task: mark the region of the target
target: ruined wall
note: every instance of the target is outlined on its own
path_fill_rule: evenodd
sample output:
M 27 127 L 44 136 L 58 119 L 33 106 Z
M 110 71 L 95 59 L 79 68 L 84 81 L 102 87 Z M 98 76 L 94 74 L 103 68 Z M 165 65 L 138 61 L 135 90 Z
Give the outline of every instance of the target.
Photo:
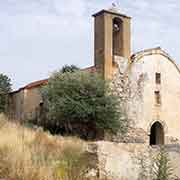
M 87 150 L 90 154 L 95 156 L 97 160 L 94 167 L 98 169 L 98 176 L 101 178 L 106 178 L 112 180 L 153 180 L 153 172 L 154 164 L 155 160 L 154 160 L 159 152 L 159 147 L 153 147 L 143 144 L 134 144 L 136 143 L 131 144 L 106 142 L 104 141 L 100 141 L 89 145 Z M 179 179 L 176 177 L 180 177 L 180 145 L 172 145 L 170 146 L 166 146 L 165 148 L 168 153 L 168 157 L 170 161 L 170 164 L 173 170 L 172 175 L 173 173 L 172 180 Z
M 114 68 L 113 78 L 111 84 L 112 92 L 119 97 L 120 103 L 120 107 L 122 115 L 122 118 L 126 119 L 128 128 L 127 133 L 122 135 L 123 134 L 119 133 L 116 135 L 111 137 L 107 137 L 104 139 L 116 142 L 127 143 L 147 143 L 148 141 L 148 136 L 146 132 L 147 131 L 140 127 L 135 127 L 134 125 L 136 122 L 136 118 L 140 118 L 141 117 L 133 116 L 129 115 L 129 108 L 132 108 L 131 106 L 138 105 L 138 101 L 142 101 L 142 96 L 139 96 L 138 88 L 132 86 L 131 81 L 131 76 L 135 77 L 133 73 L 133 75 L 129 74 L 130 66 L 128 59 L 119 56 L 115 56 L 114 59 L 114 63 L 116 66 L 116 68 Z M 136 113 L 139 111 L 139 107 L 137 106 L 133 107 Z M 138 83 L 136 80 L 134 83 Z M 132 98 L 132 92 L 134 93 Z M 136 92 L 136 93 L 133 92 L 137 91 Z

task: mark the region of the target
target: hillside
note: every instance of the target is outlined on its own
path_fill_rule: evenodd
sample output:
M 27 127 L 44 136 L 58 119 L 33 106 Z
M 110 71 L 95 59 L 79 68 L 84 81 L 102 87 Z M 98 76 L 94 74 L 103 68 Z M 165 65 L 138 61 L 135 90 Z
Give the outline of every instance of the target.
M 32 129 L 21 126 L 20 124 L 9 122 L 2 117 L 0 117 L 0 179 L 11 180 L 77 180 L 86 179 L 84 176 L 85 172 L 87 172 L 87 158 L 84 154 L 85 147 L 86 143 L 78 138 L 72 137 L 67 137 L 53 136 L 46 132 L 44 132 L 40 129 Z

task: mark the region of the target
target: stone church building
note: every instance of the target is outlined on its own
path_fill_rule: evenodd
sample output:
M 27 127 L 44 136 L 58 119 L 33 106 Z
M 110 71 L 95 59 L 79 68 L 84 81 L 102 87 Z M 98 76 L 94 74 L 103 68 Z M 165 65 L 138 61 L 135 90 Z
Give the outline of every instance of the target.
M 113 8 L 107 10 L 103 10 L 93 15 L 94 19 L 94 66 L 83 70 L 94 72 L 96 71 L 102 74 L 104 78 L 112 81 L 112 86 L 114 93 L 117 93 L 122 98 L 127 115 L 130 122 L 130 127 L 128 133 L 123 137 L 115 138 L 115 141 L 123 143 L 129 143 L 129 145 L 125 145 L 120 144 L 116 146 L 110 143 L 104 143 L 100 148 L 99 152 L 103 151 L 107 154 L 106 158 L 99 155 L 101 159 L 106 159 L 106 163 L 100 166 L 118 177 L 119 169 L 115 168 L 124 166 L 117 162 L 114 164 L 110 162 L 121 157 L 120 162 L 128 163 L 130 168 L 134 161 L 130 157 L 129 153 L 135 149 L 139 149 L 139 151 L 148 147 L 145 145 L 157 145 L 161 144 L 170 145 L 178 145 L 180 141 L 180 69 L 172 58 L 163 50 L 159 47 L 143 50 L 134 54 L 131 54 L 131 17 L 120 13 L 117 9 Z M 37 115 L 37 112 L 43 103 L 40 92 L 40 87 L 48 82 L 48 78 L 40 81 L 34 82 L 10 94 L 10 114 L 11 118 L 21 120 Z M 124 173 L 124 177 L 131 179 L 138 179 L 138 171 L 134 171 L 132 167 L 132 178 L 128 170 L 122 170 L 120 174 Z M 177 152 L 172 151 L 172 157 L 176 157 L 180 163 L 180 154 L 173 154 Z

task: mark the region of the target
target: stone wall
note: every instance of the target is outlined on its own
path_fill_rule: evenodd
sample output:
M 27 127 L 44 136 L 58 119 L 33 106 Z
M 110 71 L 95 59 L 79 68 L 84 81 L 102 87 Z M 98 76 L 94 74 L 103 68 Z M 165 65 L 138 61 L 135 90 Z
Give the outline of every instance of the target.
M 157 146 L 152 147 L 144 144 L 134 144 L 116 143 L 110 142 L 101 141 L 89 144 L 88 151 L 92 157 L 92 153 L 97 160 L 94 165 L 95 168 L 98 168 L 98 173 L 99 178 L 106 178 L 112 180 L 153 180 L 154 159 L 156 158 L 159 151 L 159 147 Z M 168 157 L 170 160 L 170 164 L 173 170 L 172 180 L 178 180 L 178 176 L 180 179 L 180 145 L 169 145 L 165 147 L 165 148 L 168 153 Z
M 116 66 L 116 68 L 114 68 L 113 78 L 111 82 L 112 93 L 118 96 L 120 101 L 119 108 L 121 112 L 122 116 L 126 121 L 127 131 L 127 133 L 122 135 L 123 134 L 119 133 L 117 135 L 110 137 L 106 136 L 105 140 L 110 140 L 114 142 L 129 143 L 149 143 L 149 138 L 147 132 L 142 128 L 137 127 L 135 128 L 134 129 L 137 116 L 133 117 L 129 116 L 129 108 L 131 108 L 132 109 L 134 105 L 140 104 L 141 101 L 142 103 L 141 89 L 136 87 L 132 86 L 130 79 L 131 81 L 131 79 L 129 75 L 129 69 L 130 67 L 129 60 L 120 56 L 114 56 L 114 63 Z M 136 107 L 135 111 L 138 112 L 139 108 L 135 106 Z M 132 106 L 130 106 L 130 102 Z M 136 81 L 133 82 L 136 83 Z
M 9 110 L 8 108 L 9 114 L 9 118 L 13 120 L 19 120 L 23 119 L 24 115 L 24 90 L 22 90 L 20 91 L 9 95 Z
M 14 93 L 10 94 L 9 101 L 9 118 L 12 119 L 16 120 L 25 121 L 32 120 L 37 118 L 38 110 L 42 101 L 42 95 L 41 97 L 40 87 L 34 87 L 36 88 L 27 89 L 23 89 Z
M 24 115 L 25 113 L 24 117 L 25 119 L 30 120 L 37 119 L 38 112 L 39 106 L 40 108 L 40 103 L 42 103 L 43 102 L 41 92 L 41 87 L 35 87 L 37 88 L 26 89 L 24 93 Z
M 177 105 L 180 104 L 180 71 L 173 60 L 163 51 L 161 49 L 157 48 L 140 53 L 129 63 L 127 59 L 122 57 L 116 56 L 114 58 L 114 63 L 116 67 L 113 72 L 112 87 L 113 93 L 119 96 L 120 100 L 120 108 L 124 113 L 128 121 L 129 130 L 127 134 L 122 136 L 119 135 L 110 139 L 116 142 L 137 143 L 144 143 L 149 144 L 150 140 L 151 128 L 154 123 L 158 122 L 162 125 L 164 133 L 165 144 L 176 144 L 180 143 L 180 121 L 180 106 Z M 155 91 L 160 93 L 161 104 L 157 104 L 155 96 Z M 159 84 L 156 83 L 155 78 L 156 73 L 160 73 L 161 83 Z
M 129 118 L 133 120 L 134 124 L 133 127 L 138 128 L 142 128 L 149 136 L 151 127 L 153 123 L 159 121 L 162 125 L 164 130 L 165 138 L 165 144 L 178 143 L 180 138 L 180 121 L 179 123 L 180 115 L 180 107 L 176 105 L 180 103 L 180 72 L 173 60 L 168 56 L 161 50 L 157 49 L 144 53 L 140 59 L 136 58 L 132 64 L 128 74 L 129 74 L 129 85 L 131 90 L 130 97 L 128 104 L 128 114 Z M 155 91 L 160 91 L 161 104 L 156 104 Z M 160 72 L 161 78 L 161 83 L 157 84 L 155 80 L 155 74 Z

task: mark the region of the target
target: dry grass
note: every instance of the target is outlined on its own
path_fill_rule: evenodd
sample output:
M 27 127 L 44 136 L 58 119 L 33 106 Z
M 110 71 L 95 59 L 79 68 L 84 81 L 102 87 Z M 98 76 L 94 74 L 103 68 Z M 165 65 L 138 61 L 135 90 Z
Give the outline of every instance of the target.
M 40 130 L 34 130 L 23 127 L 20 125 L 15 123 L 9 122 L 4 118 L 0 117 L 0 179 L 11 180 L 78 180 L 85 179 L 83 175 L 87 168 L 84 156 L 84 148 L 86 143 L 81 140 L 77 138 L 68 138 L 57 136 L 53 136 Z

